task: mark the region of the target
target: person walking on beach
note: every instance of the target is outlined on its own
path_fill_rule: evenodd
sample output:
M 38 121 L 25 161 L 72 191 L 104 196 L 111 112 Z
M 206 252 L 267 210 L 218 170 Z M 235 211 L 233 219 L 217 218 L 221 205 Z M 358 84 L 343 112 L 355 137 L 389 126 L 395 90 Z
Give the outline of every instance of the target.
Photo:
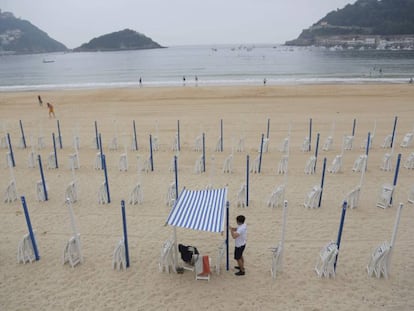
M 142 87 L 142 79 L 140 76 L 139 81 L 139 86 Z
M 38 98 L 39 106 L 42 106 L 43 104 L 43 103 L 42 99 L 40 95 L 38 95 Z
M 183 81 L 183 86 L 185 86 L 186 80 L 185 76 L 184 75 L 182 79 Z
M 54 109 L 53 105 L 48 102 L 47 105 L 49 113 L 49 118 L 51 118 L 53 116 L 54 119 L 55 117 Z
M 238 265 L 234 267 L 240 271 L 235 273 L 236 276 L 241 276 L 245 275 L 244 260 L 243 254 L 246 246 L 247 238 L 247 226 L 245 223 L 245 216 L 241 215 L 236 217 L 237 227 L 230 227 L 231 236 L 235 241 L 234 258 Z

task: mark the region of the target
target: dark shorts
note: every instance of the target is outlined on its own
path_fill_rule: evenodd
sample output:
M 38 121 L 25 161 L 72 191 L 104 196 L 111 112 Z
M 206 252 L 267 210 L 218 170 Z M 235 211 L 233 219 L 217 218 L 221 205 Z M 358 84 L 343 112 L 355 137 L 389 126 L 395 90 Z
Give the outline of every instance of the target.
M 244 245 L 240 247 L 235 247 L 234 254 L 234 259 L 236 260 L 241 259 L 242 256 L 245 249 L 245 246 L 247 245 Z

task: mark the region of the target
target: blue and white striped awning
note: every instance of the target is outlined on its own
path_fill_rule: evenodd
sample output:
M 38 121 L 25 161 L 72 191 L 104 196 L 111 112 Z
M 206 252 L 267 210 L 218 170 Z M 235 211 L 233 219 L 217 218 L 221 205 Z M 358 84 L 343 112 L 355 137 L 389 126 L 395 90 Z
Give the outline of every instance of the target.
M 221 189 L 199 190 L 190 190 L 184 189 L 181 193 L 168 218 L 167 224 L 174 226 L 197 230 L 213 232 L 222 232 L 224 225 L 224 215 L 227 198 L 227 188 L 223 188 Z

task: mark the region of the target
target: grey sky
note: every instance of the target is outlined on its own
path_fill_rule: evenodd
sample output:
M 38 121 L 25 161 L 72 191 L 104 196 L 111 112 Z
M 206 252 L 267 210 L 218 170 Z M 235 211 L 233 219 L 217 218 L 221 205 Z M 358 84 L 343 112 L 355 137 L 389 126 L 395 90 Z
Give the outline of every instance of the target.
M 166 46 L 196 44 L 212 44 L 229 43 L 233 44 L 248 43 L 283 43 L 287 40 L 294 39 L 300 34 L 301 30 L 308 27 L 331 11 L 343 7 L 349 3 L 355 3 L 356 0 L 0 0 L 0 10 L 5 11 L 10 11 L 17 17 L 28 20 L 33 24 L 46 32 L 53 38 L 63 43 L 70 48 L 74 48 L 98 36 L 127 28 L 143 33 L 162 45 Z

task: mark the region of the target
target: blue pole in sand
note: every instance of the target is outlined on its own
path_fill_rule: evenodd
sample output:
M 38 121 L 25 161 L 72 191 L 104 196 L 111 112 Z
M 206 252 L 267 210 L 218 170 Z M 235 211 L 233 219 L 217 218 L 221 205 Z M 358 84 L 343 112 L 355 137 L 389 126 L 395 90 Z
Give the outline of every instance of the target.
M 99 137 L 98 142 L 99 147 L 98 149 L 100 150 L 101 162 L 101 169 L 105 168 L 104 167 L 103 153 L 103 149 L 102 142 L 101 133 L 99 133 Z
M 206 170 L 205 152 L 205 133 L 203 133 L 202 136 L 202 140 L 203 154 L 202 158 L 203 162 L 203 172 L 207 171 Z
M 227 200 L 226 205 L 226 271 L 229 271 L 229 203 Z
M 323 163 L 322 175 L 321 182 L 321 194 L 319 200 L 318 207 L 322 206 L 321 205 L 323 191 L 324 185 L 325 172 L 326 168 L 326 164 L 327 160 L 325 156 Z
M 134 144 L 135 150 L 138 150 L 138 145 L 137 140 L 136 129 L 135 120 L 133 120 L 133 126 L 134 140 Z
M 268 118 L 267 123 L 267 137 L 266 135 L 267 139 L 269 139 L 270 131 L 270 118 Z
M 121 202 L 121 208 L 123 224 L 124 245 L 125 247 L 126 264 L 126 268 L 128 268 L 130 266 L 129 255 L 128 243 L 127 230 L 126 215 L 125 210 L 125 202 L 123 199 Z
M 312 118 L 310 118 L 309 129 L 309 152 L 311 151 L 311 147 L 312 133 Z
M 176 198 L 175 198 L 177 202 L 178 196 L 178 171 L 177 160 L 177 156 L 174 156 L 174 164 L 175 180 L 175 186 Z
M 23 121 L 19 120 L 22 137 L 22 140 L 24 148 L 26 149 L 27 145 L 26 147 L 26 141 L 24 132 L 22 122 Z
M 151 171 L 154 171 L 153 156 L 153 150 L 152 141 L 152 137 L 151 133 L 149 138 L 150 142 L 149 140 L 150 146 L 150 159 Z
M 97 121 L 94 122 L 95 128 L 96 143 L 96 147 L 98 151 L 100 149 L 100 145 L 98 136 L 98 132 Z
M 21 200 L 24 212 L 27 225 L 34 252 L 36 261 L 37 261 L 40 259 L 36 242 L 35 237 L 33 232 L 29 214 L 26 203 L 25 197 L 23 196 L 21 196 Z
M 11 160 L 12 162 L 12 166 L 15 167 L 15 162 L 14 155 L 11 142 L 10 134 L 8 132 L 7 134 L 8 145 L 9 147 Z
M 107 172 L 106 161 L 105 155 L 102 155 L 103 168 L 104 172 L 105 182 L 107 193 L 107 197 L 108 205 L 111 202 L 110 197 L 109 187 L 108 178 Z
M 398 177 L 400 164 L 401 158 L 401 154 L 398 154 L 396 166 L 394 178 L 393 183 L 394 189 L 397 184 L 397 181 Z M 392 204 L 393 199 L 392 195 L 391 198 L 390 203 Z
M 177 120 L 177 139 L 178 147 L 178 151 L 180 151 L 180 122 L 181 121 Z
M 352 136 L 354 137 L 355 133 L 356 123 L 356 119 L 354 119 L 353 122 Z
M 318 149 L 319 145 L 320 133 L 317 133 L 317 137 L 315 150 L 315 154 L 316 162 L 315 160 L 314 170 L 316 170 L 316 167 L 318 155 Z
M 336 268 L 339 252 L 340 246 L 342 234 L 344 223 L 347 207 L 347 202 L 345 201 L 344 200 L 343 204 L 341 217 L 339 229 L 338 233 L 337 242 L 338 253 L 336 256 L 334 264 L 334 269 L 336 272 Z
M 58 119 L 57 122 L 57 127 L 58 131 L 59 145 L 61 150 L 63 148 L 62 144 L 62 140 L 60 128 L 60 123 Z
M 261 139 L 260 155 L 259 156 L 259 166 L 258 171 L 260 174 L 261 170 L 261 166 L 262 158 L 263 148 L 264 138 L 264 134 L 262 134 Z
M 391 149 L 393 146 L 394 142 L 395 134 L 397 123 L 398 118 L 396 115 L 395 117 L 393 129 L 392 136 L 391 145 Z
M 46 184 L 44 176 L 42 164 L 41 160 L 41 156 L 39 154 L 38 156 L 38 160 L 39 166 L 41 177 L 43 188 L 45 196 L 45 201 L 49 200 L 48 199 L 48 196 Z
M 56 168 L 58 168 L 58 164 L 57 153 L 56 148 L 55 135 L 56 134 L 52 133 L 53 147 L 54 149 L 55 163 Z
M 249 202 L 249 155 L 247 155 L 246 160 L 246 205 L 248 208 Z
M 370 145 L 371 136 L 369 135 L 371 135 L 369 131 L 368 133 L 367 141 L 366 150 L 366 157 L 367 155 L 365 170 L 367 170 L 367 164 L 369 151 Z

